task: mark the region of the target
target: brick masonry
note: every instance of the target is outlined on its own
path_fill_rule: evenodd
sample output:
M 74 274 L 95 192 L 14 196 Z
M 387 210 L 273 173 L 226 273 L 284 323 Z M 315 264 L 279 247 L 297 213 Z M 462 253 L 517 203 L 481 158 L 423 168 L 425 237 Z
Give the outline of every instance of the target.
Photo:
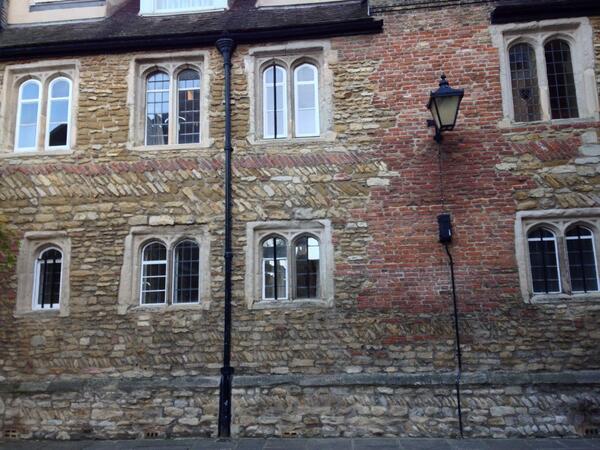
M 476 4 L 438 9 L 379 12 L 385 21 L 384 34 L 330 39 L 338 61 L 332 64 L 334 141 L 251 145 L 248 141 L 250 105 L 243 59 L 250 47 L 238 46 L 233 60 L 234 216 L 234 329 L 233 364 L 239 377 L 265 376 L 258 381 L 234 389 L 234 431 L 241 436 L 363 436 L 368 435 L 447 436 L 457 432 L 452 380 L 425 387 L 414 381 L 400 387 L 361 382 L 304 387 L 296 378 L 271 387 L 265 379 L 293 374 L 301 377 L 451 374 L 455 368 L 449 273 L 444 250 L 437 242 L 436 215 L 444 209 L 452 212 L 455 229 L 454 246 L 465 372 L 479 374 L 498 371 L 521 374 L 600 371 L 600 304 L 529 305 L 520 296 L 514 246 L 514 221 L 517 210 L 600 206 L 600 159 L 589 153 L 581 137 L 597 133 L 597 121 L 503 129 L 498 56 L 489 31 L 489 6 Z M 65 230 L 71 239 L 72 250 L 70 315 L 66 317 L 15 316 L 16 273 L 3 274 L 0 298 L 0 426 L 25 438 L 117 437 L 215 435 L 217 390 L 214 380 L 186 386 L 185 377 L 215 377 L 221 365 L 223 253 L 222 74 L 218 52 L 210 48 L 210 137 L 216 141 L 209 148 L 137 152 L 128 150 L 127 73 L 132 54 L 81 56 L 77 145 L 72 155 L 1 158 L 0 163 L 0 221 L 20 238 L 28 231 Z M 248 310 L 244 301 L 245 222 L 289 219 L 331 219 L 335 252 L 335 307 L 280 310 Z M 152 223 L 166 216 L 169 223 L 207 225 L 211 238 L 211 308 L 191 311 L 135 311 L 117 315 L 117 298 L 124 240 L 132 226 Z M 526 378 L 498 385 L 491 382 L 464 386 L 466 434 L 473 436 L 574 436 L 587 424 L 596 425 L 600 405 L 599 378 L 579 384 L 567 377 L 550 388 Z M 452 85 L 467 89 L 456 132 L 446 134 L 442 152 L 443 206 L 438 175 L 438 149 L 425 125 L 427 96 L 443 69 Z M 600 62 L 600 19 L 594 18 L 595 44 Z M 62 389 L 39 387 L 63 380 Z M 133 387 L 123 388 L 121 380 L 132 380 Z

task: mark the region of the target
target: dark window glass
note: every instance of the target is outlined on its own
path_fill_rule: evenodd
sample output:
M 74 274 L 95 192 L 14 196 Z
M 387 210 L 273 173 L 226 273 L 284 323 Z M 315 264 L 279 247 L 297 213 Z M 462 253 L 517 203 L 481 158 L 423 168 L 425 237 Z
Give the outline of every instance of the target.
M 53 308 L 60 304 L 60 289 L 62 266 L 62 253 L 56 249 L 48 249 L 42 253 L 37 261 L 38 266 L 37 303 L 40 308 Z
M 175 249 L 175 286 L 174 290 L 175 294 L 174 299 L 174 303 L 194 303 L 199 301 L 199 247 L 195 242 L 186 240 L 177 245 Z
M 534 293 L 555 293 L 560 292 L 560 284 L 556 245 L 556 240 L 553 233 L 543 228 L 539 228 L 529 233 L 528 238 L 533 290 Z
M 160 243 L 156 242 L 148 245 L 144 248 L 142 256 L 142 267 L 141 294 L 142 304 L 150 304 L 165 303 L 166 299 L 167 260 L 167 254 L 166 247 Z
M 529 44 L 521 43 L 511 47 L 509 52 L 511 76 L 514 111 L 515 120 L 522 122 L 541 120 L 541 114 L 537 73 L 535 53 L 533 48 Z
M 549 93 L 552 119 L 574 118 L 579 116 L 578 110 L 570 47 L 566 41 L 557 39 L 549 42 L 545 45 L 545 54 L 547 70 Z
M 268 299 L 287 299 L 288 272 L 287 249 L 287 243 L 284 239 L 277 237 L 270 237 L 264 241 L 262 249 L 263 253 L 263 298 Z
M 178 143 L 182 144 L 191 143 L 200 143 L 200 76 L 198 72 L 190 69 L 186 69 L 179 74 L 178 81 L 178 123 L 179 127 L 178 132 Z
M 166 73 L 160 72 L 156 72 L 148 77 L 146 91 L 146 145 L 159 145 L 168 143 L 169 102 L 169 77 Z
M 596 263 L 596 257 L 594 249 L 593 236 L 590 230 L 577 225 L 566 233 L 566 238 L 569 262 L 569 266 L 572 288 L 573 292 L 581 292 L 598 291 L 598 286 Z
M 296 289 L 296 298 L 316 298 L 318 294 L 319 271 L 320 255 L 319 243 L 315 238 L 308 236 L 303 236 L 296 241 L 295 248 Z

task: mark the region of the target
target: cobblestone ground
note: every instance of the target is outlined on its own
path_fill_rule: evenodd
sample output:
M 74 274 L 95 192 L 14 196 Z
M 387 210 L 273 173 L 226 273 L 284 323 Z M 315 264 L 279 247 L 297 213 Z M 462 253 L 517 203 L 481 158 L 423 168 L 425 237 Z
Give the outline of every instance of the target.
M 0 450 L 169 450 L 556 450 L 600 449 L 600 439 L 493 439 L 467 439 L 461 440 L 439 439 L 409 439 L 366 438 L 362 439 L 243 439 L 228 441 L 209 439 L 158 440 L 122 441 L 84 441 L 66 442 L 32 441 L 0 443 Z

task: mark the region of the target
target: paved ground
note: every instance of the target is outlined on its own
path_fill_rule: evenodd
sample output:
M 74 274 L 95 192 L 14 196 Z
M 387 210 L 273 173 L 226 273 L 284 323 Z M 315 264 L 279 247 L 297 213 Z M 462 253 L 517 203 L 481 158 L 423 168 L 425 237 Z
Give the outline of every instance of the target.
M 66 442 L 35 441 L 13 442 L 0 442 L 0 450 L 162 450 L 562 450 L 600 449 L 600 439 L 538 439 L 534 440 L 516 439 L 468 439 L 460 440 L 438 439 L 406 439 L 367 438 L 363 439 L 243 439 L 228 441 L 220 441 L 213 439 L 151 440 L 127 441 L 88 441 Z

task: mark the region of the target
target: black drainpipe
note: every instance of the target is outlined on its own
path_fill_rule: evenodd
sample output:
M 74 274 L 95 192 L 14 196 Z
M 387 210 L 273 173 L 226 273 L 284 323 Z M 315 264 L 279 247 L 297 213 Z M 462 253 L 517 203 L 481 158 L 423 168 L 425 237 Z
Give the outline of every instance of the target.
M 225 243 L 224 254 L 225 270 L 224 327 L 223 350 L 223 366 L 221 370 L 218 428 L 218 436 L 222 438 L 229 438 L 231 433 L 231 415 L 232 381 L 234 370 L 230 365 L 231 355 L 231 322 L 232 308 L 231 304 L 232 290 L 232 192 L 231 169 L 231 156 L 232 152 L 231 137 L 231 58 L 235 45 L 233 39 L 226 37 L 216 40 L 216 45 L 223 58 L 224 78 L 225 128 L 224 142 L 225 162 Z

